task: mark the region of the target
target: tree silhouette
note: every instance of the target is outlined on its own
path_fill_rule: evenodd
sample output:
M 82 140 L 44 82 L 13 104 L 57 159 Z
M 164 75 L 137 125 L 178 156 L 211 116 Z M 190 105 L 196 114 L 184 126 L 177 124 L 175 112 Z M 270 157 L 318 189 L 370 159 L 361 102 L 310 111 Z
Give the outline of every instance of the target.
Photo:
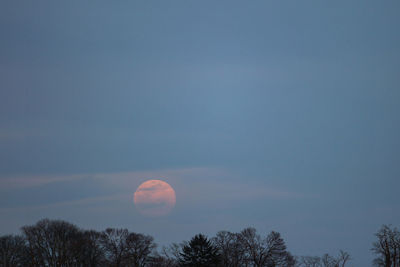
M 162 251 L 161 249 L 161 254 L 155 255 L 156 256 L 155 261 L 152 266 L 157 267 L 155 266 L 166 267 L 175 267 L 179 266 L 179 260 L 181 256 L 180 254 L 184 245 L 186 244 L 181 243 L 183 244 L 172 243 L 171 245 L 167 246 L 163 246 Z
M 337 257 L 326 254 L 321 257 L 294 257 L 287 251 L 285 243 L 279 232 L 272 231 L 265 237 L 260 236 L 254 228 L 246 228 L 238 233 L 223 231 L 218 232 L 215 237 L 209 239 L 201 234 L 196 235 L 189 242 L 175 243 L 157 250 L 152 236 L 131 232 L 126 229 L 107 228 L 106 230 L 99 232 L 92 230 L 83 230 L 74 225 L 64 221 L 44 219 L 33 225 L 21 227 L 23 235 L 19 236 L 11 235 L 0 236 L 0 267 L 23 267 L 27 266 L 36 267 L 42 266 L 55 267 L 82 266 L 95 267 L 120 267 L 125 266 L 142 267 L 240 267 L 343 267 L 350 259 L 350 255 L 342 250 Z M 376 235 L 379 241 L 373 243 L 373 250 L 378 256 L 374 261 L 375 265 L 385 267 L 400 267 L 400 232 L 395 228 L 383 225 Z
M 339 267 L 344 267 L 347 261 L 351 260 L 350 254 L 342 250 L 340 250 L 340 255 L 339 253 L 338 259 Z
M 272 266 L 270 267 L 281 266 L 288 266 L 286 263 L 288 253 L 286 250 L 286 246 L 283 239 L 280 234 L 280 233 L 273 231 L 266 237 L 266 238 L 264 242 L 266 248 L 267 262 L 266 266 Z
M 232 233 L 227 231 L 220 231 L 212 240 L 216 247 L 219 249 L 221 261 L 221 265 L 223 266 L 238 267 L 245 266 L 246 258 L 246 252 L 240 241 L 240 234 L 236 233 Z
M 201 234 L 198 234 L 192 238 L 190 242 L 182 248 L 182 252 L 180 254 L 179 265 L 187 267 L 211 267 L 218 266 L 220 260 L 220 256 L 217 249 L 207 237 Z
M 341 250 L 340 249 L 339 255 L 336 257 L 332 256 L 328 254 L 324 254 L 322 257 L 314 256 L 305 256 L 301 257 L 298 261 L 298 265 L 295 266 L 304 267 L 345 267 L 346 263 L 351 259 L 349 254 L 348 253 Z
M 109 266 L 113 266 L 117 267 L 122 266 L 145 267 L 151 259 L 150 255 L 157 245 L 153 241 L 153 237 L 136 233 L 131 233 L 126 229 L 120 229 L 108 228 L 101 234 L 100 242 L 103 248 L 105 258 Z
M 104 249 L 105 253 L 105 257 L 107 261 L 110 266 L 121 267 L 127 248 L 126 240 L 129 234 L 128 229 L 120 229 L 108 228 L 102 232 L 101 239 L 100 241 Z
M 300 260 L 299 261 L 299 266 L 310 267 L 321 267 L 321 258 L 317 256 L 302 256 Z
M 392 229 L 389 225 L 383 225 L 375 235 L 379 239 L 375 243 L 374 241 L 372 251 L 379 256 L 374 260 L 373 264 L 377 266 L 388 267 L 400 267 L 400 233 L 396 228 Z
M 286 250 L 286 246 L 283 240 L 278 232 L 272 231 L 267 237 L 263 239 L 260 235 L 257 234 L 256 229 L 252 228 L 245 228 L 240 234 L 240 241 L 243 247 L 246 252 L 246 256 L 247 260 L 252 266 L 259 267 L 272 267 L 283 266 L 287 267 L 294 266 L 295 262 L 294 257 L 289 254 Z
M 125 260 L 125 262 L 129 264 L 129 266 L 138 267 L 144 267 L 150 260 L 149 256 L 153 251 L 156 247 L 156 245 L 153 241 L 153 237 L 141 234 L 135 233 L 131 233 L 126 237 L 127 250 Z
M 24 238 L 20 236 L 10 235 L 0 237 L 0 266 L 9 267 L 13 266 L 17 267 L 21 266 L 25 266 L 29 264 L 27 255 L 27 249 Z
M 101 240 L 102 234 L 99 232 L 92 230 L 84 231 L 82 233 L 80 242 L 76 252 L 79 256 L 79 263 L 83 266 L 93 267 L 98 266 L 104 266 L 106 262 L 105 257 L 105 250 L 101 244 Z
M 65 221 L 57 220 L 52 221 L 47 219 L 44 219 L 31 226 L 26 226 L 22 228 L 26 240 L 28 245 L 28 249 L 31 265 L 36 266 L 74 266 L 79 260 L 75 252 L 80 240 L 80 232 L 77 227 Z

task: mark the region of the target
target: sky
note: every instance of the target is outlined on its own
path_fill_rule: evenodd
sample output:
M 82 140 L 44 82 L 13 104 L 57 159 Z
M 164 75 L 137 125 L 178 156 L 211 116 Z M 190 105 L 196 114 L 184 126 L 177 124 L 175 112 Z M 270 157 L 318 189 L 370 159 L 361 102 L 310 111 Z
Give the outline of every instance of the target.
M 290 252 L 296 255 L 337 254 L 341 249 L 351 253 L 353 266 L 371 266 L 373 235 L 383 223 L 400 227 L 399 201 L 400 171 L 400 1 L 394 1 L 141 1 L 0 1 L 0 234 L 18 233 L 21 226 L 34 223 L 42 218 L 63 219 L 84 228 L 102 229 L 115 227 L 152 235 L 160 245 L 189 239 L 199 232 L 212 236 L 219 230 L 239 231 L 246 227 L 255 227 L 262 236 L 273 230 L 281 232 Z M 176 191 L 176 206 L 168 215 L 157 218 L 145 217 L 134 208 L 133 194 L 138 186 L 147 179 L 160 179 L 169 183 Z

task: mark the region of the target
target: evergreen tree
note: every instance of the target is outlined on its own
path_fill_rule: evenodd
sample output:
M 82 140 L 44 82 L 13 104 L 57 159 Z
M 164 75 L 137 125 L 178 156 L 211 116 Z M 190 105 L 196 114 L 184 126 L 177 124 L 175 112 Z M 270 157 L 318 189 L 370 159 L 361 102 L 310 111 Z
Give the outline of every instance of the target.
M 193 267 L 212 267 L 217 266 L 220 260 L 220 256 L 216 247 L 214 247 L 210 240 L 207 239 L 207 237 L 201 234 L 199 234 L 194 237 L 191 240 L 187 245 L 183 246 L 179 261 L 180 266 L 184 267 L 188 266 Z

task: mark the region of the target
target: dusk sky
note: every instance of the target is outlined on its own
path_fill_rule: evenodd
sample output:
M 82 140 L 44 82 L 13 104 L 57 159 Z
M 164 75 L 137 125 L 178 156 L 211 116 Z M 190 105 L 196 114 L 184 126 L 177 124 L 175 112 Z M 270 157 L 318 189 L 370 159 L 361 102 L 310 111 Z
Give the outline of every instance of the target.
M 219 230 L 239 231 L 246 227 L 255 227 L 262 236 L 273 230 L 281 233 L 291 254 L 319 256 L 325 253 L 337 254 L 340 249 L 349 252 L 353 259 L 350 266 L 371 266 L 373 237 L 382 224 L 400 225 L 399 193 L 400 181 L 400 1 L 255 1 L 0 1 L 0 234 L 20 233 L 20 227 L 45 218 L 66 220 L 84 228 L 102 230 L 107 227 L 126 228 L 132 231 L 152 235 L 160 246 L 187 240 L 199 232 L 212 237 Z M 139 184 L 150 179 L 160 179 L 171 185 L 176 193 L 176 205 L 166 216 L 148 217 L 138 212 L 133 202 L 133 195 Z

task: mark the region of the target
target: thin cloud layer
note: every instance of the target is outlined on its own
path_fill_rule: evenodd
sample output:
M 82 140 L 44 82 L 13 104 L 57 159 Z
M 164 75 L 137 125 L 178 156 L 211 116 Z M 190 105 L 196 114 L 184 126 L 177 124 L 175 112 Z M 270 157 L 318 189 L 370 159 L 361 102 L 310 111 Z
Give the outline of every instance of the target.
M 121 3 L 100 0 L 95 3 L 74 0 L 59 2 L 44 0 L 39 3 L 23 1 L 0 1 L 0 232 L 16 232 L 20 226 L 47 217 L 67 220 L 87 228 L 122 227 L 153 235 L 164 242 L 179 242 L 199 232 L 214 234 L 221 229 L 238 231 L 251 225 L 264 232 L 274 229 L 287 235 L 288 246 L 300 255 L 325 253 L 327 245 L 335 252 L 347 244 L 357 266 L 369 266 L 370 235 L 383 223 L 399 225 L 400 216 L 397 210 L 400 169 L 400 89 L 400 68 L 399 1 L 334 2 L 298 1 L 253 1 L 249 4 L 238 1 L 133 1 Z M 133 192 L 147 179 L 163 179 L 176 190 L 176 206 L 164 217 L 149 219 L 139 213 L 133 203 Z

